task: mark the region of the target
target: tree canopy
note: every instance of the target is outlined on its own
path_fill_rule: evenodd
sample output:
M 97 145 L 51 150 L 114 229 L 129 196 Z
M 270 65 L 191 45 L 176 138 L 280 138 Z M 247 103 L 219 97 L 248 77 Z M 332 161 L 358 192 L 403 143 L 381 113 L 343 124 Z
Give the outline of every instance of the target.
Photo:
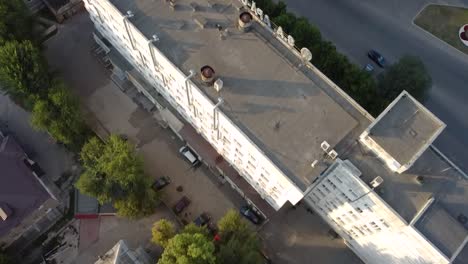
M 63 82 L 58 79 L 54 79 L 47 93 L 47 97 L 43 99 L 38 99 L 33 106 L 31 122 L 34 128 L 45 131 L 47 131 L 58 141 L 68 146 L 72 149 L 78 151 L 83 145 L 88 133 L 80 112 L 78 101 L 70 93 Z
M 84 171 L 77 182 L 76 187 L 83 193 L 97 198 L 100 203 L 112 202 L 119 215 L 132 218 L 151 214 L 154 210 L 154 208 L 159 199 L 158 194 L 150 188 L 151 183 L 150 179 L 145 175 L 141 158 L 136 153 L 133 146 L 128 142 L 120 137 L 112 134 L 105 143 L 94 137 L 89 140 L 83 147 L 81 151 L 80 156 L 83 165 Z
M 390 66 L 383 74 L 379 76 L 379 91 L 388 104 L 393 100 L 404 90 L 408 92 L 418 100 L 423 101 L 427 90 L 430 88 L 432 82 L 431 78 L 422 62 L 418 57 L 410 56 L 403 56 L 398 62 Z
M 169 240 L 175 236 L 176 232 L 175 228 L 173 223 L 165 219 L 161 219 L 153 224 L 152 231 L 152 242 L 164 248 L 167 246 Z
M 34 30 L 34 19 L 30 12 L 22 0 L 0 0 L 0 46 L 5 42 L 15 40 L 33 40 L 37 38 L 37 35 Z
M 169 240 L 161 257 L 157 264 L 216 264 L 215 247 L 213 243 L 202 229 L 197 227 L 192 224 L 187 225 L 183 231 Z M 202 231 L 197 233 L 196 230 Z
M 8 256 L 3 253 L 0 253 L 0 264 L 12 264 L 11 260 Z
M 46 62 L 39 49 L 33 45 L 31 41 L 26 40 L 20 42 L 15 40 L 13 41 L 9 41 L 0 46 L 0 81 L 2 85 L 2 88 L 16 99 L 26 104 L 26 106 L 31 105 L 39 97 L 45 94 L 49 86 L 49 76 Z
M 252 231 L 245 220 L 234 210 L 229 210 L 223 218 L 219 220 L 218 224 L 219 234 L 221 238 L 216 256 L 217 256 L 217 263 L 222 264 L 234 264 L 238 263 L 251 264 L 262 264 L 264 261 L 260 253 L 260 243 L 256 233 Z

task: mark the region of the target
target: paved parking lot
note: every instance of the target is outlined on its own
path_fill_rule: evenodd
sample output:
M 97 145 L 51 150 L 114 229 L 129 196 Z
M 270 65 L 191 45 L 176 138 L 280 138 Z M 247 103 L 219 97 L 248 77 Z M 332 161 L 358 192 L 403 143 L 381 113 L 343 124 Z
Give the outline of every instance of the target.
M 213 174 L 204 167 L 192 170 L 187 162 L 179 155 L 178 148 L 184 144 L 168 130 L 161 128 L 151 114 L 141 109 L 125 94 L 118 89 L 109 79 L 108 74 L 90 53 L 93 42 L 91 37 L 92 27 L 91 22 L 85 13 L 67 21 L 59 31 L 58 35 L 48 41 L 47 56 L 51 65 L 61 72 L 75 93 L 80 97 L 92 123 L 103 127 L 105 131 L 127 135 L 131 141 L 135 142 L 145 161 L 146 172 L 155 178 L 165 175 L 171 177 L 173 182 L 166 187 L 164 199 L 170 207 L 183 195 L 188 196 L 193 202 L 181 216 L 187 221 L 192 221 L 200 212 L 207 211 L 217 220 L 230 208 L 238 208 L 244 201 L 226 184 L 221 186 Z M 326 235 L 329 228 L 319 217 L 308 213 L 300 205 L 296 210 L 286 207 L 274 215 L 263 227 L 260 233 L 263 238 L 274 263 L 360 263 L 356 256 L 339 239 L 333 240 Z M 130 233 L 134 225 L 128 224 L 126 232 Z M 179 192 L 175 189 L 179 185 L 183 187 L 183 192 Z M 121 233 L 109 233 L 104 235 L 119 236 Z

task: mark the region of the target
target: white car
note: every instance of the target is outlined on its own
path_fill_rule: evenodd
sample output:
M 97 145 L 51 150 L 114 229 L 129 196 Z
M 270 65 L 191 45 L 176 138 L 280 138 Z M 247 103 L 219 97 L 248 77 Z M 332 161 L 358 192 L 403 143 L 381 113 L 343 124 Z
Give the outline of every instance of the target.
M 192 165 L 193 166 L 199 165 L 200 161 L 198 157 L 193 150 L 191 150 L 188 146 L 184 146 L 180 148 L 179 151 Z

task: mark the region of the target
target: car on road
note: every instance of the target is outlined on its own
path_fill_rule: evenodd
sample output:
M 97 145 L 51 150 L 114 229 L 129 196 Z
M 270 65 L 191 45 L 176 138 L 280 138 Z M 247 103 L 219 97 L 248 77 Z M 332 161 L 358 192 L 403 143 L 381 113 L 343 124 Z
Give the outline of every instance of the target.
M 211 216 L 204 212 L 205 213 L 200 214 L 194 221 L 194 223 L 195 225 L 200 227 L 204 226 L 211 220 Z
M 185 208 L 189 206 L 191 202 L 188 198 L 189 197 L 184 196 L 174 205 L 173 210 L 176 214 L 180 214 Z
M 171 179 L 170 178 L 166 176 L 163 176 L 155 180 L 153 184 L 152 183 L 152 188 L 156 191 L 158 191 L 162 189 L 171 183 Z
M 257 225 L 261 223 L 261 219 L 260 217 L 251 207 L 247 206 L 242 206 L 240 209 L 240 213 L 249 220 L 253 223 Z
M 191 150 L 188 146 L 184 146 L 179 149 L 179 153 L 181 153 L 185 158 L 187 160 L 192 164 L 192 168 L 193 167 L 197 166 L 200 162 L 199 158 L 198 157 L 193 150 Z
M 382 68 L 384 68 L 386 63 L 385 58 L 378 52 L 374 50 L 370 50 L 367 54 L 369 58 Z

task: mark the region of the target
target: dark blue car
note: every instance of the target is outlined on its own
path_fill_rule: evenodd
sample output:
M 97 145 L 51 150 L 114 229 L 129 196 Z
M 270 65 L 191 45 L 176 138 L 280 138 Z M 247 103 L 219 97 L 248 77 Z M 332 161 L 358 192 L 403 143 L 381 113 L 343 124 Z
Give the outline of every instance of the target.
M 254 211 L 253 210 L 253 209 L 248 206 L 242 206 L 240 209 L 240 213 L 249 220 L 253 223 L 257 225 L 260 224 L 261 220 L 260 216 Z
M 382 68 L 384 68 L 386 63 L 384 57 L 378 52 L 374 50 L 370 50 L 367 55 L 368 55 L 369 58 Z

